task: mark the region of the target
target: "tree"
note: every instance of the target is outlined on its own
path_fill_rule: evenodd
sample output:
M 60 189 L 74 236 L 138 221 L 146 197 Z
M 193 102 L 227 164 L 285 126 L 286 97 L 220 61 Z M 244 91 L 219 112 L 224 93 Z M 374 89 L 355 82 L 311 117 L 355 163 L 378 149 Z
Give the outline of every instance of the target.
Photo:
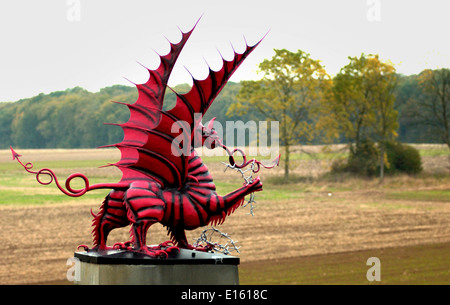
M 398 129 L 398 111 L 394 110 L 395 96 L 395 91 L 397 84 L 397 77 L 395 72 L 395 68 L 391 65 L 380 61 L 377 55 L 373 57 L 369 57 L 367 61 L 367 71 L 366 76 L 371 88 L 369 91 L 368 98 L 372 109 L 374 121 L 373 122 L 375 137 L 379 144 L 380 156 L 379 162 L 380 170 L 380 182 L 382 182 L 384 178 L 385 154 L 385 146 L 387 141 L 391 140 L 397 136 L 396 130 Z
M 443 69 L 432 70 L 428 69 L 421 72 L 419 76 L 419 84 L 422 90 L 423 98 L 419 99 L 418 98 L 419 108 L 416 114 L 419 119 L 419 122 L 432 128 L 433 131 L 439 136 L 440 140 L 450 148 L 450 69 L 442 68 Z M 449 171 L 450 169 L 450 154 L 449 156 Z
M 431 126 L 440 137 L 443 143 L 447 144 L 447 145 L 450 150 L 450 73 L 450 69 L 443 68 L 436 70 L 430 70 L 428 69 L 421 72 L 419 76 L 419 83 L 426 98 L 420 100 L 421 111 L 417 113 L 423 123 Z
M 322 128 L 327 127 L 329 138 L 336 137 L 343 135 L 348 142 L 351 158 L 355 159 L 357 153 L 363 151 L 359 145 L 368 141 L 378 141 L 379 151 L 380 182 L 384 176 L 385 155 L 384 150 L 385 142 L 397 136 L 396 131 L 398 127 L 398 112 L 394 109 L 396 81 L 396 74 L 393 66 L 380 61 L 378 55 L 367 55 L 361 53 L 360 57 L 349 57 L 350 62 L 334 77 L 333 83 L 322 102 L 321 108 L 322 116 L 318 126 Z
M 417 119 L 416 111 L 417 113 L 418 105 L 417 100 L 423 96 L 418 81 L 418 75 L 411 75 L 407 76 L 403 75 L 398 75 L 398 83 L 396 91 L 396 104 L 395 106 L 399 113 L 399 118 L 398 141 L 406 143 L 421 143 L 430 141 L 436 142 L 432 139 L 434 135 L 430 132 L 430 128 L 426 126 L 421 126 Z
M 268 121 L 279 121 L 280 135 L 280 142 L 284 147 L 283 157 L 284 165 L 284 179 L 289 180 L 290 147 L 302 141 L 311 141 L 314 136 L 314 121 L 315 108 L 322 94 L 322 86 L 326 85 L 328 76 L 318 60 L 312 59 L 309 54 L 299 50 L 295 53 L 284 49 L 275 49 L 275 54 L 271 60 L 267 59 L 260 63 L 259 68 L 264 75 L 260 81 L 241 81 L 242 86 L 237 97 L 238 102 L 231 105 L 227 114 L 248 112 L 254 110 L 265 116 Z
M 332 79 L 332 85 L 326 93 L 326 98 L 322 100 L 321 110 L 322 114 L 318 124 L 320 128 L 326 130 L 326 134 L 329 139 L 337 138 L 341 135 L 347 140 L 351 154 L 355 154 L 362 142 L 367 140 L 369 137 L 368 133 L 371 119 L 370 106 L 368 99 L 369 89 L 368 83 L 364 81 L 363 69 L 364 69 L 364 61 L 355 57 L 349 57 L 350 63 L 341 69 L 339 73 Z

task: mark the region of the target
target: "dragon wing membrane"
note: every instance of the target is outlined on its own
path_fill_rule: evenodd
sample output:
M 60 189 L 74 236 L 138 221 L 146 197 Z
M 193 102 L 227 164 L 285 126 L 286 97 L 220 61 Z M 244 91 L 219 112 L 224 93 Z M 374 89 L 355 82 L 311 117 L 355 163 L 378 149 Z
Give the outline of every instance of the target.
M 117 147 L 121 153 L 121 157 L 120 161 L 112 165 L 117 166 L 122 172 L 122 177 L 119 183 L 124 182 L 130 182 L 136 180 L 143 180 L 147 181 L 154 180 L 158 181 L 162 185 L 180 185 L 185 166 L 182 158 L 167 158 L 167 148 L 172 142 L 170 134 L 157 132 L 153 129 L 160 124 L 162 120 L 162 111 L 165 92 L 169 78 L 178 57 L 185 44 L 195 28 L 195 25 L 189 32 L 183 33 L 180 41 L 175 44 L 170 42 L 170 50 L 168 54 L 160 57 L 160 66 L 155 70 L 147 69 L 149 73 L 149 78 L 147 82 L 142 84 L 135 84 L 138 91 L 138 97 L 134 104 L 120 103 L 128 106 L 130 113 L 130 117 L 127 123 L 121 124 L 111 124 L 121 126 L 124 132 L 124 137 L 121 143 L 104 146 L 105 147 Z
M 209 74 L 205 80 L 198 80 L 193 77 L 193 85 L 191 89 L 188 93 L 181 95 L 177 94 L 177 102 L 174 108 L 168 111 L 174 116 L 189 119 L 193 122 L 194 118 L 194 113 L 200 113 L 204 115 L 214 100 L 227 83 L 233 74 L 247 57 L 259 44 L 262 40 L 262 39 L 252 46 L 246 45 L 246 50 L 242 53 L 237 53 L 235 50 L 233 59 L 229 61 L 222 57 L 222 68 L 218 71 L 214 71 L 209 67 Z M 189 116 L 186 117 L 186 110 L 189 109 Z
M 214 99 L 218 95 L 234 72 L 260 42 L 251 47 L 247 45 L 245 51 L 241 54 L 234 52 L 234 58 L 230 61 L 223 59 L 223 66 L 218 72 L 210 69 L 208 77 L 203 80 L 197 80 L 193 77 L 193 86 L 189 92 L 181 95 L 175 92 L 177 97 L 176 106 L 167 111 L 163 110 L 163 102 L 168 80 L 177 59 L 181 51 L 195 28 L 196 24 L 188 33 L 182 33 L 181 41 L 175 44 L 171 43 L 170 52 L 164 56 L 160 56 L 161 62 L 156 70 L 147 69 L 151 75 L 146 83 L 136 85 L 138 92 L 138 100 L 132 104 L 120 103 L 127 105 L 130 111 L 130 117 L 127 123 L 121 124 L 114 124 L 122 127 L 124 131 L 124 138 L 121 143 L 110 145 L 119 149 L 121 153 L 120 161 L 112 165 L 117 166 L 122 172 L 120 183 L 139 180 L 159 182 L 162 187 L 179 188 L 185 184 L 187 177 L 187 155 L 183 154 L 179 139 L 184 138 L 183 142 L 190 140 L 192 145 L 194 129 L 199 122 L 195 122 L 195 113 L 205 114 Z M 173 128 L 174 123 L 180 128 Z

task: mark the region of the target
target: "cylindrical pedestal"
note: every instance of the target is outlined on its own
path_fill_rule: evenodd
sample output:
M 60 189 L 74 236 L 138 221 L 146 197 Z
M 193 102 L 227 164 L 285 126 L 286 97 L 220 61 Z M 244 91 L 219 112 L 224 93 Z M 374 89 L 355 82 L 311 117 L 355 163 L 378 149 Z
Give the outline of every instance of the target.
M 140 254 L 123 250 L 113 250 L 81 252 L 76 252 L 75 256 L 79 261 L 79 276 L 75 279 L 74 283 L 84 285 L 113 285 L 117 284 L 130 285 L 238 285 L 239 281 L 238 268 L 239 258 L 218 253 L 204 252 L 182 249 L 175 254 L 171 254 L 170 258 L 153 258 Z

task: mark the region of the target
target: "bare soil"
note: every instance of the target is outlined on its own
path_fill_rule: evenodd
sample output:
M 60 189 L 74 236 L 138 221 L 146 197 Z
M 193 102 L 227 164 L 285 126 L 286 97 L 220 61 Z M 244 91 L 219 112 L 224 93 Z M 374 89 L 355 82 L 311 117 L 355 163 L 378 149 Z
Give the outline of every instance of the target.
M 360 250 L 444 242 L 450 242 L 450 202 L 396 201 L 394 205 L 385 199 L 382 192 L 370 190 L 335 193 L 330 196 L 325 193 L 311 193 L 302 198 L 277 202 L 260 201 L 257 205 L 254 217 L 247 215 L 248 210 L 244 208 L 239 209 L 225 221 L 220 230 L 228 233 L 241 246 L 239 255 L 242 262 L 272 259 L 277 259 Z M 77 245 L 84 244 L 91 245 L 90 224 L 91 220 L 90 209 L 97 211 L 99 204 L 95 202 L 80 202 L 72 204 L 16 207 L 0 207 L 0 221 L 2 233 L 0 237 L 0 284 L 24 284 L 65 280 L 69 268 L 66 264 L 67 260 L 72 257 Z M 159 225 L 154 225 L 149 232 L 149 242 L 155 244 L 167 240 L 165 229 Z M 109 242 L 126 241 L 129 237 L 128 228 L 123 228 L 112 232 Z M 200 235 L 201 229 L 187 233 L 192 241 Z

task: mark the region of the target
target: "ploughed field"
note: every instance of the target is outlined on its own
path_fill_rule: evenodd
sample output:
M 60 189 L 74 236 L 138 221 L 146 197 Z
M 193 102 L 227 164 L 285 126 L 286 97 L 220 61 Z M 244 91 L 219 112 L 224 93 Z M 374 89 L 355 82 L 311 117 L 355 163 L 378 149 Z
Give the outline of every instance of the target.
M 428 262 L 444 250 L 449 252 L 450 234 L 450 176 L 448 166 L 448 149 L 439 145 L 418 145 L 422 156 L 424 172 L 416 176 L 400 175 L 386 178 L 383 184 L 379 184 L 377 179 L 365 179 L 348 176 L 326 175 L 333 160 L 346 156 L 343 147 L 338 145 L 324 151 L 321 146 L 308 146 L 293 152 L 292 179 L 286 184 L 282 179 L 282 167 L 271 170 L 262 169 L 258 174 L 262 178 L 264 191 L 256 194 L 254 216 L 249 215 L 249 206 L 237 209 L 218 229 L 230 235 L 239 247 L 240 253 L 230 252 L 241 259 L 241 284 L 252 283 L 290 284 L 308 283 L 308 278 L 299 279 L 294 271 L 305 266 L 304 275 L 309 264 L 321 266 L 331 257 L 341 265 L 356 258 L 351 253 L 358 253 L 364 273 L 368 268 L 365 264 L 368 257 L 378 255 L 387 249 L 422 249 L 429 246 L 434 249 L 429 256 L 422 256 Z M 66 274 L 70 267 L 66 263 L 80 244 L 92 245 L 91 210 L 97 212 L 107 190 L 93 191 L 79 198 L 70 198 L 59 192 L 54 184 L 44 186 L 37 183 L 35 177 L 27 172 L 12 158 L 10 150 L 1 150 L 0 158 L 0 284 L 67 283 Z M 114 167 L 98 168 L 108 163 L 115 163 L 120 156 L 115 149 L 91 150 L 17 150 L 23 163 L 33 162 L 34 169 L 53 168 L 62 185 L 67 176 L 78 171 L 89 177 L 91 183 L 116 182 L 120 179 L 120 171 Z M 219 194 L 223 195 L 241 186 L 244 181 L 239 173 L 230 169 L 224 171 L 225 156 L 205 156 L 204 160 L 215 180 Z M 337 283 L 347 283 L 346 273 L 338 271 L 328 272 L 321 269 L 322 281 L 316 281 L 311 275 L 311 283 Z M 148 243 L 157 244 L 168 239 L 166 231 L 159 223 L 149 229 Z M 444 259 L 428 275 L 431 279 L 434 273 L 448 283 L 450 278 L 450 264 Z M 129 241 L 129 226 L 112 232 L 108 240 L 108 244 Z M 193 242 L 199 237 L 204 227 L 187 233 L 188 239 Z M 403 272 L 401 259 L 395 262 L 399 273 Z M 274 265 L 282 269 L 273 272 Z M 217 242 L 226 242 L 217 236 Z M 381 265 L 390 264 L 385 259 Z

